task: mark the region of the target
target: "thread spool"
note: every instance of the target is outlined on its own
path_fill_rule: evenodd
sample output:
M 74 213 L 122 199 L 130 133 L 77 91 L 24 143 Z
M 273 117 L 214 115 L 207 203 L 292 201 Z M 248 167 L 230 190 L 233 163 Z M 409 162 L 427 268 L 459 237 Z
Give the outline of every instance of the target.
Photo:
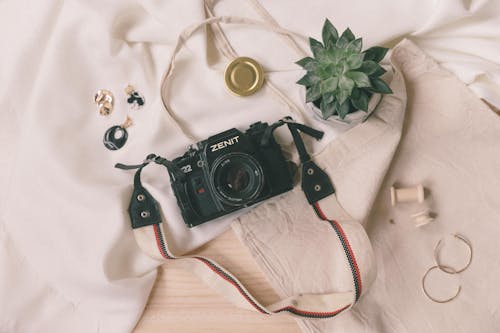
M 415 225 L 416 227 L 420 227 L 434 221 L 434 217 L 432 217 L 430 212 L 429 209 L 427 209 L 423 211 L 412 215 L 410 216 L 414 219 Z
M 424 193 L 424 189 L 422 185 L 417 185 L 419 186 L 404 188 L 395 188 L 393 185 L 390 190 L 391 194 L 391 203 L 393 207 L 398 203 L 416 202 L 421 203 L 424 201 L 425 194 Z

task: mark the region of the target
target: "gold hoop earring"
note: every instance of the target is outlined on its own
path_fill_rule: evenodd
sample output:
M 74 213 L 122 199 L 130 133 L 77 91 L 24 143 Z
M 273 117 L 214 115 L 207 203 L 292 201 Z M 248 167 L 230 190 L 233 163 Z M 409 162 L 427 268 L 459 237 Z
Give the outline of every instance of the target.
M 430 295 L 426 289 L 425 284 L 426 279 L 429 273 L 434 269 L 438 268 L 440 267 L 436 265 L 429 268 L 422 278 L 422 288 L 425 295 L 431 300 L 437 303 L 445 303 L 449 302 L 453 300 L 460 294 L 461 290 L 461 285 L 459 285 L 458 289 L 454 296 L 451 297 L 443 300 L 437 299 Z M 450 267 L 444 266 L 451 270 L 455 270 L 454 269 Z
M 473 250 L 471 242 L 466 238 L 463 236 L 459 234 L 454 234 L 453 236 L 457 239 L 462 241 L 463 242 L 468 246 L 470 253 L 469 258 L 467 263 L 463 268 L 459 269 L 452 268 L 448 266 L 444 265 L 440 262 L 439 255 L 440 250 L 443 239 L 439 240 L 434 250 L 434 259 L 436 264 L 439 269 L 449 274 L 455 274 L 460 273 L 467 269 L 470 265 L 472 261 L 473 254 Z

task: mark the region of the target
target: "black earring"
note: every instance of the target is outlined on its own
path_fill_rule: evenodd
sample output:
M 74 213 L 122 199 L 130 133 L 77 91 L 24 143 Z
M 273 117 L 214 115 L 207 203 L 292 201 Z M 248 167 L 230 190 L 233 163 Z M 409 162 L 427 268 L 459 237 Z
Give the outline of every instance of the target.
M 127 128 L 131 126 L 132 122 L 131 118 L 127 116 L 126 121 L 121 125 L 117 125 L 113 126 L 106 131 L 104 137 L 103 142 L 106 148 L 110 150 L 118 150 L 124 146 L 128 138 L 128 133 Z
M 127 102 L 127 103 L 131 105 L 133 109 L 139 109 L 144 106 L 145 102 L 145 100 L 144 96 L 140 94 L 136 91 L 134 87 L 130 85 L 128 85 L 125 89 L 126 94 L 128 95 Z

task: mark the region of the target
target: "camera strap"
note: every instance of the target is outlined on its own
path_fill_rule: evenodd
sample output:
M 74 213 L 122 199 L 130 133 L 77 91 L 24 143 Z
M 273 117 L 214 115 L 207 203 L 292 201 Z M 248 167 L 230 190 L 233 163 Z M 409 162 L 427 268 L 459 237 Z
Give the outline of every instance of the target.
M 159 204 L 149 192 L 142 184 L 141 179 L 141 175 L 143 168 L 153 162 L 157 164 L 162 165 L 167 168 L 171 177 L 181 180 L 185 177 L 184 173 L 170 161 L 160 156 L 153 154 L 149 154 L 142 164 L 134 165 L 127 165 L 119 163 L 115 165 L 115 167 L 123 170 L 130 170 L 137 169 L 134 178 L 134 188 L 128 211 L 131 220 L 131 224 L 133 229 L 139 228 L 159 223 L 161 223 L 161 213 Z
M 269 140 L 275 129 L 286 124 L 291 133 L 301 161 L 302 179 L 302 188 L 318 219 L 326 222 L 332 227 L 342 246 L 352 275 L 352 287 L 343 292 L 335 292 L 316 294 L 297 294 L 265 306 L 256 299 L 234 275 L 213 260 L 200 256 L 177 256 L 170 250 L 163 226 L 160 205 L 141 183 L 141 171 L 152 162 L 162 165 L 169 171 L 170 177 L 184 177 L 183 173 L 168 160 L 153 154 L 149 155 L 142 164 L 134 165 L 116 164 L 117 168 L 128 170 L 137 169 L 134 179 L 134 188 L 128 211 L 130 216 L 135 238 L 142 250 L 158 260 L 176 260 L 187 270 L 192 272 L 238 307 L 269 315 L 287 314 L 299 318 L 325 319 L 334 317 L 352 307 L 360 297 L 362 289 L 361 278 L 356 259 L 342 226 L 337 221 L 326 218 L 318 201 L 334 193 L 334 188 L 327 174 L 316 165 L 307 152 L 300 132 L 321 140 L 323 133 L 302 124 L 295 123 L 291 118 L 287 117 L 275 123 L 263 139 L 262 144 Z M 292 40 L 291 36 L 304 37 L 282 28 L 273 22 L 266 23 L 246 18 L 230 17 L 211 17 L 207 19 L 188 28 L 180 34 L 168 67 L 162 81 L 162 99 L 165 110 L 182 133 L 193 141 L 200 141 L 187 128 L 182 121 L 170 108 L 165 95 L 168 91 L 167 87 L 174 70 L 176 57 L 182 47 L 195 32 L 207 25 L 213 28 L 222 54 L 230 59 L 238 56 L 226 39 L 218 23 L 231 24 L 248 24 L 258 26 L 281 35 Z M 266 80 L 266 86 L 276 96 L 296 115 L 305 121 L 302 110 L 298 107 L 269 80 Z M 303 52 L 298 46 L 296 50 L 304 57 Z
M 128 210 L 135 238 L 140 247 L 147 253 L 160 260 L 180 260 L 184 268 L 190 271 L 202 279 L 208 285 L 222 294 L 238 307 L 255 311 L 268 315 L 286 313 L 293 316 L 304 318 L 331 318 L 353 306 L 361 294 L 361 278 L 354 254 L 350 246 L 345 233 L 337 221 L 328 219 L 322 211 L 318 201 L 335 192 L 327 174 L 316 165 L 308 154 L 301 136 L 301 132 L 318 139 L 322 139 L 323 133 L 310 127 L 294 122 L 292 118 L 286 117 L 270 126 L 263 136 L 261 144 L 267 145 L 276 128 L 286 125 L 292 134 L 300 157 L 302 168 L 302 188 L 308 200 L 320 220 L 327 221 L 332 227 L 340 240 L 353 275 L 353 290 L 342 292 L 319 294 L 298 294 L 269 305 L 264 305 L 257 301 L 238 279 L 227 270 L 216 262 L 208 258 L 200 256 L 176 256 L 169 248 L 162 223 L 162 217 L 160 205 L 141 183 L 141 173 L 143 168 L 153 162 L 166 168 L 173 179 L 186 176 L 172 162 L 160 156 L 149 154 L 143 163 L 135 165 L 116 164 L 114 167 L 125 170 L 137 170 L 134 177 L 134 187 Z M 151 246 L 154 238 L 156 247 Z
M 134 181 L 134 189 L 130 203 L 129 212 L 136 241 L 142 250 L 159 260 L 176 260 L 185 269 L 191 272 L 238 307 L 268 315 L 285 314 L 302 318 L 324 319 L 333 317 L 353 306 L 358 297 L 358 288 L 344 292 L 337 292 L 321 294 L 299 294 L 291 296 L 269 305 L 264 305 L 257 300 L 235 276 L 221 265 L 207 257 L 193 255 L 183 256 L 176 256 L 169 248 L 162 222 L 162 216 L 159 204 L 143 186 L 140 179 L 142 169 L 153 162 L 169 168 L 169 164 L 164 158 L 150 154 L 144 163 L 137 165 L 130 165 L 116 164 L 117 168 L 128 170 L 137 169 Z M 339 224 L 333 220 L 330 222 L 342 241 L 346 237 Z M 318 207 L 314 206 L 317 214 L 322 214 Z
M 308 126 L 296 122 L 290 117 L 286 117 L 268 127 L 262 138 L 261 144 L 266 145 L 268 144 L 274 130 L 286 124 L 290 131 L 301 162 L 301 169 L 302 189 L 309 203 L 312 204 L 334 193 L 335 192 L 334 187 L 328 175 L 312 161 L 310 156 L 307 151 L 303 140 L 299 132 L 306 134 L 318 140 L 322 138 L 324 133 Z

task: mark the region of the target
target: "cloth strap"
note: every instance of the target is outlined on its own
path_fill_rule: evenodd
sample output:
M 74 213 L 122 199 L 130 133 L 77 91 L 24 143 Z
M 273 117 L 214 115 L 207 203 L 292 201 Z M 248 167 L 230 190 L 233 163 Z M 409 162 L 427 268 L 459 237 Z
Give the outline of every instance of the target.
M 238 55 L 228 42 L 219 26 L 220 23 L 229 24 L 243 24 L 257 26 L 284 36 L 289 36 L 293 35 L 303 39 L 304 36 L 289 30 L 285 29 L 273 24 L 242 17 L 226 16 L 219 17 L 211 17 L 193 25 L 184 30 L 179 36 L 170 61 L 161 83 L 161 96 L 164 108 L 180 131 L 187 137 L 194 142 L 200 141 L 203 138 L 198 138 L 192 133 L 191 133 L 186 125 L 173 111 L 168 102 L 166 94 L 169 90 L 168 87 L 171 76 L 172 77 L 175 67 L 175 61 L 179 52 L 187 41 L 195 32 L 208 25 L 216 27 L 216 36 L 219 42 L 223 45 L 221 49 L 223 55 L 230 59 L 238 58 Z M 264 83 L 271 91 L 276 96 L 291 110 L 293 114 L 300 118 L 301 122 L 306 122 L 306 118 L 303 115 L 303 110 L 296 105 L 293 101 L 284 94 L 267 78 Z M 298 51 L 301 56 L 306 56 L 302 52 Z

